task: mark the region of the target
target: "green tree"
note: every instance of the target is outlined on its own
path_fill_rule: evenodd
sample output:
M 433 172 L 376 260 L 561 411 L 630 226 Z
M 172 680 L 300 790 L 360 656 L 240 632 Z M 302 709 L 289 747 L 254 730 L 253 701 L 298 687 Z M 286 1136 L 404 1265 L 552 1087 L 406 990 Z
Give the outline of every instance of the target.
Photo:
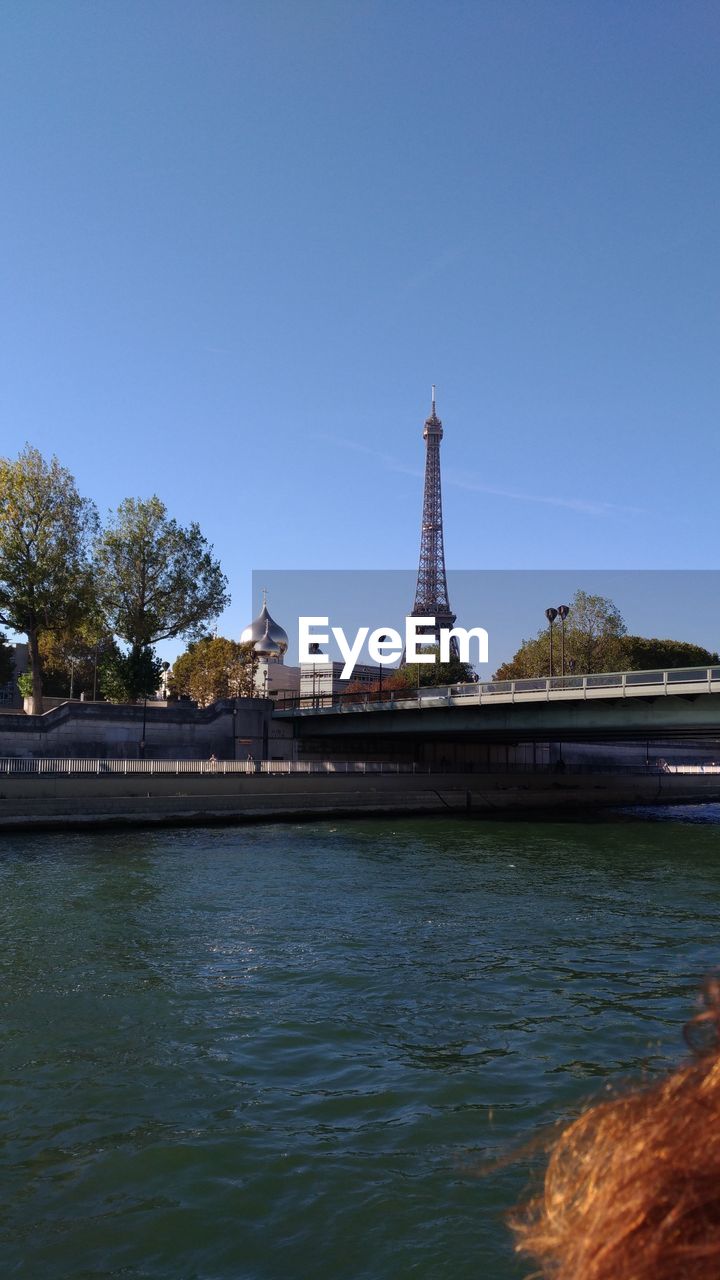
M 624 659 L 623 637 L 627 631 L 619 610 L 610 599 L 578 590 L 570 602 L 570 612 L 565 627 L 565 670 L 583 674 L 621 670 Z M 548 676 L 550 672 L 550 650 L 549 627 L 541 628 L 536 638 L 524 641 L 512 660 L 502 665 L 495 674 L 494 679 L 516 679 Z M 553 674 L 560 674 L 561 627 L 556 623 L 554 627 Z
M 625 656 L 624 670 L 652 670 L 689 667 L 706 667 L 716 665 L 720 660 L 718 654 L 691 643 L 671 640 L 666 640 L 627 635 L 623 640 L 623 648 Z
M 40 646 L 45 676 L 45 692 L 57 696 L 70 695 L 71 690 L 75 697 L 83 693 L 87 696 L 97 695 L 101 688 L 99 676 L 103 666 L 110 659 L 120 655 L 120 651 L 113 636 L 109 634 L 98 617 L 91 611 L 77 625 L 46 633 L 41 637 Z
M 79 496 L 73 476 L 53 457 L 48 464 L 37 449 L 27 445 L 16 461 L 0 458 L 0 622 L 27 636 L 32 676 L 33 714 L 42 712 L 43 672 L 40 638 L 82 618 L 92 594 L 88 547 L 97 523 L 94 505 Z
M 96 568 L 98 596 L 111 630 L 128 644 L 135 662 L 142 652 L 162 640 L 177 637 L 198 638 L 208 621 L 216 617 L 229 602 L 226 578 L 196 522 L 184 528 L 168 516 L 165 506 L 156 495 L 147 500 L 125 499 L 107 523 L 96 545 Z
M 187 650 L 176 659 L 169 677 L 170 692 L 191 698 L 204 706 L 223 698 L 252 696 L 256 661 L 252 643 L 241 643 L 222 637 L 205 636 L 201 639 L 190 643 Z
M 696 645 L 680 641 L 627 635 L 624 622 L 615 605 L 604 597 L 593 596 L 578 590 L 571 603 L 565 633 L 565 659 L 566 673 L 588 674 L 602 672 L 712 666 L 719 662 L 718 654 Z M 549 630 L 545 626 L 535 639 L 524 641 L 511 661 L 502 665 L 495 674 L 495 679 L 519 679 L 549 675 Z M 555 623 L 554 672 L 560 674 L 560 628 Z
M 439 663 L 439 645 L 424 651 L 435 656 L 434 664 L 404 664 L 397 668 L 384 668 L 381 683 L 379 672 L 376 680 L 352 680 L 342 695 L 350 700 L 350 695 L 357 695 L 358 701 L 379 692 L 387 693 L 391 691 L 400 695 L 405 691 L 409 692 L 421 687 L 432 687 L 474 682 L 477 674 L 471 664 L 465 663 L 456 658 L 452 658 L 446 663 Z
M 445 663 L 439 661 L 439 646 L 426 648 L 425 652 L 435 657 L 435 663 L 405 664 L 398 669 L 397 674 L 400 688 L 432 687 L 472 682 L 476 680 L 476 672 L 471 664 L 463 662 L 458 658 L 452 657 Z
M 124 654 L 117 649 L 105 657 L 100 669 L 100 689 L 109 702 L 135 702 L 139 699 L 148 697 L 158 689 L 162 673 L 162 663 L 156 656 L 151 648 L 147 646 Z
M 17 683 L 20 694 L 23 699 L 32 696 L 33 688 L 32 674 L 29 672 L 23 672 L 18 677 Z
M 626 626 L 618 609 L 610 599 L 578 590 L 570 602 L 569 626 L 566 622 L 566 659 L 574 661 L 576 670 L 586 672 L 614 670 L 622 659 L 623 648 L 620 640 L 626 633 Z M 556 625 L 555 632 L 558 642 L 560 637 L 560 628 Z M 557 657 L 560 656 L 558 643 Z
M 15 667 L 14 659 L 12 649 L 4 635 L 0 634 L 0 687 L 9 683 L 12 679 Z

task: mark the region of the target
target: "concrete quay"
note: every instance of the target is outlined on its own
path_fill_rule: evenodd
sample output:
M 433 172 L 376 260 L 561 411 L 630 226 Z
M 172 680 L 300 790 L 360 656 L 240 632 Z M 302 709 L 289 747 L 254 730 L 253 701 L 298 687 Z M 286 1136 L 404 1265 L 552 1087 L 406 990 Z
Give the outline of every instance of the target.
M 108 826 L 228 823 L 412 814 L 539 815 L 589 814 L 615 807 L 626 806 L 720 802 L 720 776 L 617 772 L 553 774 L 514 770 L 495 774 L 453 773 L 377 775 L 329 774 L 198 776 L 103 775 L 74 777 L 12 776 L 0 778 L 0 831 Z

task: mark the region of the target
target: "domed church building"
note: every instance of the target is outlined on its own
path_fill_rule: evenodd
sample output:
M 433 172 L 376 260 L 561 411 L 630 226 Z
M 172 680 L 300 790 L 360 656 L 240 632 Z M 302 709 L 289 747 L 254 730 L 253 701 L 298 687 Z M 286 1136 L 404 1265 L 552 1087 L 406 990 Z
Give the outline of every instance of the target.
M 266 591 L 263 591 L 262 607 L 258 616 L 244 628 L 240 636 L 240 643 L 252 643 L 257 662 L 254 678 L 254 688 L 257 696 L 275 698 L 298 693 L 300 685 L 300 667 L 286 666 L 284 661 L 288 646 L 288 636 L 284 629 L 271 617 L 267 605 Z

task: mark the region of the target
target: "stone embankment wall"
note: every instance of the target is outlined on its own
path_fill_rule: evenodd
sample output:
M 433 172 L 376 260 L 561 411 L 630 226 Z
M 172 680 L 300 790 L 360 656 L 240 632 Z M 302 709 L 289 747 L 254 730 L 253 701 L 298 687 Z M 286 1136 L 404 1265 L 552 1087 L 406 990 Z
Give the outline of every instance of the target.
M 401 814 L 517 815 L 523 813 L 588 813 L 616 806 L 716 802 L 720 800 L 720 776 L 646 775 L 615 774 L 562 776 L 512 772 L 481 777 L 475 773 L 457 774 L 339 775 L 265 775 L 193 776 L 101 775 L 90 777 L 7 776 L 0 778 L 0 830 L 103 825 L 231 822 Z
M 104 703 L 67 702 L 41 716 L 3 714 L 0 718 L 0 757 L 140 758 L 165 760 L 206 759 L 213 753 L 219 759 L 293 759 L 292 723 L 271 720 L 272 703 L 263 699 L 222 700 L 205 709 L 179 704 L 171 706 L 115 705 Z M 144 736 L 144 753 L 141 745 Z

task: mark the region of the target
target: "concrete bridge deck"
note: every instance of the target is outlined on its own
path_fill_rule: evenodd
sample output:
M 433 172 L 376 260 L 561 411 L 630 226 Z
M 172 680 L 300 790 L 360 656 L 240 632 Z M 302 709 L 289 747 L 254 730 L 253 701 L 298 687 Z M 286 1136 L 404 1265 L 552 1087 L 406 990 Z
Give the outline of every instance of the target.
M 342 695 L 331 704 L 319 706 L 285 705 L 274 709 L 274 718 L 293 720 L 298 738 L 390 738 L 411 735 L 426 739 L 434 737 L 496 742 L 557 740 L 576 741 L 701 737 L 720 738 L 720 667 L 711 667 L 484 682 L 438 688 L 421 688 L 412 696 L 389 692 L 380 702 L 371 695 Z
M 410 696 L 403 692 L 391 691 L 381 700 L 363 694 L 343 695 L 323 705 L 305 706 L 301 704 L 277 707 L 274 715 L 285 716 L 364 713 L 369 707 L 385 710 L 462 705 L 497 705 L 533 702 L 569 702 L 620 698 L 693 697 L 705 693 L 720 693 L 720 667 L 613 673 L 525 679 L 512 681 L 499 681 L 421 688 Z

